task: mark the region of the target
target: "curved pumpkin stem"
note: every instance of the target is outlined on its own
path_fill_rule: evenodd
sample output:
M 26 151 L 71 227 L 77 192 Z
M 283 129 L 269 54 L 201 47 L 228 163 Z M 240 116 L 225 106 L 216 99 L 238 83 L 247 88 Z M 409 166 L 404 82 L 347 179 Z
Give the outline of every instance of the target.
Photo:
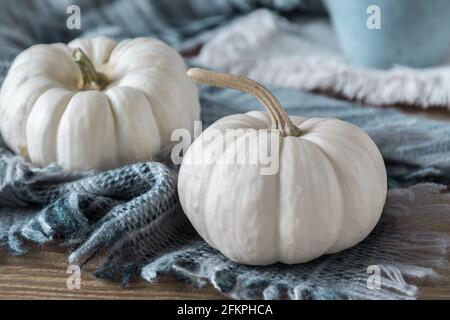
M 214 72 L 198 68 L 190 68 L 187 73 L 192 80 L 196 82 L 217 87 L 235 89 L 245 92 L 257 98 L 267 110 L 271 116 L 272 122 L 271 129 L 279 131 L 280 135 L 284 137 L 289 136 L 293 136 L 297 137 L 301 135 L 302 131 L 292 123 L 287 113 L 273 94 L 266 88 L 257 82 L 242 76 Z
M 94 66 L 91 61 L 85 53 L 79 48 L 75 48 L 72 53 L 72 57 L 79 68 L 82 76 L 80 87 L 83 89 L 89 89 L 102 90 L 107 87 L 109 81 L 106 76 L 101 73 L 97 72 Z

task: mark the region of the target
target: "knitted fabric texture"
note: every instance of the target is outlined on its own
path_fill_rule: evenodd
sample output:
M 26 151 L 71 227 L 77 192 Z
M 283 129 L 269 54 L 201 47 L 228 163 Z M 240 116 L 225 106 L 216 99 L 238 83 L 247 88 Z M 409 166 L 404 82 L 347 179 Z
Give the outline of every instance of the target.
M 336 117 L 353 123 L 365 129 L 381 150 L 387 165 L 390 189 L 382 218 L 373 233 L 362 243 L 341 253 L 325 256 L 309 263 L 291 266 L 280 264 L 262 267 L 251 267 L 233 263 L 200 239 L 181 210 L 176 189 L 178 168 L 170 163 L 167 149 L 154 161 L 129 165 L 113 170 L 67 174 L 56 166 L 38 168 L 13 155 L 0 140 L 0 246 L 14 254 L 24 254 L 33 243 L 43 244 L 60 239 L 73 249 L 68 261 L 82 265 L 95 256 L 105 257 L 94 273 L 99 278 L 120 280 L 124 285 L 134 276 L 139 275 L 150 281 L 156 281 L 161 274 L 173 274 L 198 286 L 210 282 L 220 291 L 234 298 L 298 299 L 327 298 L 350 299 L 367 298 L 408 299 L 417 297 L 419 293 L 414 280 L 426 277 L 438 277 L 440 270 L 446 267 L 446 256 L 450 240 L 445 233 L 429 231 L 434 224 L 450 223 L 450 195 L 446 193 L 450 160 L 450 124 L 405 115 L 395 110 L 371 108 L 286 88 L 270 88 L 290 114 L 308 117 Z M 104 34 L 117 39 L 140 35 L 156 35 L 183 50 L 215 35 L 218 30 L 212 28 L 221 25 L 231 16 L 251 11 L 254 1 L 240 1 L 240 8 L 232 1 L 213 1 L 204 6 L 201 1 L 185 1 L 181 2 L 153 1 L 79 1 L 84 17 L 82 35 Z M 77 35 L 67 33 L 63 24 L 52 22 L 57 17 L 64 17 L 65 2 L 48 0 L 32 2 L 32 13 L 28 1 L 6 2 L 0 16 L 0 29 L 2 78 L 16 54 L 35 42 L 69 41 Z M 202 118 L 205 127 L 222 116 L 261 108 L 253 98 L 235 91 L 201 87 Z M 296 3 L 309 7 L 307 1 L 265 1 L 273 9 L 290 12 Z M 369 278 L 368 270 L 374 266 L 380 270 L 380 287 L 374 289 L 367 285 Z M 22 28 L 9 28 L 16 19 Z M 173 21 L 183 21 L 183 27 Z M 43 31 L 44 25 L 53 29 Z

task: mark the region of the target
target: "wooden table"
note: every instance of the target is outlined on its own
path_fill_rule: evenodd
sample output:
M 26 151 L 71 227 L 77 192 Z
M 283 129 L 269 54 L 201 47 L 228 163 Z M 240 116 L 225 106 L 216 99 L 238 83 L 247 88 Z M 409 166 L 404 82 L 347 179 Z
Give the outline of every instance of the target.
M 224 299 L 225 297 L 211 287 L 198 289 L 173 278 L 163 278 L 160 282 L 153 284 L 140 279 L 133 282 L 126 288 L 121 288 L 118 283 L 105 282 L 94 279 L 91 275 L 93 263 L 81 271 L 81 289 L 68 289 L 66 283 L 69 276 L 67 258 L 67 249 L 56 246 L 42 248 L 35 248 L 28 254 L 24 256 L 11 256 L 0 250 L 0 299 Z
M 198 289 L 172 278 L 165 278 L 154 284 L 148 283 L 143 280 L 136 280 L 126 288 L 122 288 L 116 283 L 109 283 L 96 280 L 89 275 L 93 268 L 89 266 L 81 273 L 81 289 L 67 289 L 66 281 L 68 277 L 67 268 L 67 250 L 57 246 L 50 246 L 43 248 L 35 248 L 28 254 L 24 256 L 11 256 L 0 250 L 0 299 L 224 299 L 225 297 L 210 286 Z M 426 280 L 419 282 L 420 292 L 420 298 L 427 299 L 450 299 L 450 270 L 446 270 L 438 281 Z M 417 114 L 436 119 L 450 121 L 450 112 L 440 110 L 425 112 L 403 108 L 404 112 Z M 438 229 L 450 232 L 450 225 L 448 226 L 437 226 Z

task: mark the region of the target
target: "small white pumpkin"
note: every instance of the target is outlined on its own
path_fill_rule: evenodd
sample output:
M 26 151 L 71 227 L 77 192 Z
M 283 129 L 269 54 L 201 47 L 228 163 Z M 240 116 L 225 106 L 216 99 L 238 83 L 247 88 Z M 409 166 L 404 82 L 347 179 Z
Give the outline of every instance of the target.
M 0 91 L 0 131 L 7 145 L 15 152 L 27 157 L 36 165 L 43 166 L 56 162 L 68 171 L 112 168 L 128 163 L 148 160 L 170 142 L 172 130 L 179 128 L 193 129 L 193 122 L 199 118 L 199 101 L 196 87 L 186 75 L 186 64 L 177 52 L 159 40 L 148 38 L 130 39 L 117 43 L 108 37 L 76 39 L 67 45 L 63 44 L 35 45 L 18 55 L 8 73 Z
M 254 95 L 265 105 L 269 113 L 255 111 L 244 114 L 232 115 L 219 120 L 203 132 L 187 150 L 180 169 L 178 187 L 181 204 L 187 216 L 200 235 L 211 245 L 233 261 L 253 265 L 264 265 L 280 262 L 291 264 L 306 262 L 325 254 L 335 253 L 355 245 L 366 237 L 378 222 L 384 205 L 387 189 L 387 178 L 384 162 L 377 147 L 364 131 L 352 124 L 335 119 L 289 117 L 274 96 L 258 83 L 242 77 L 214 73 L 199 69 L 191 69 L 188 73 L 195 81 L 216 86 L 243 90 Z M 279 157 L 279 170 L 272 174 L 261 174 L 263 163 L 232 163 L 229 159 L 237 159 L 237 152 L 256 153 L 262 137 L 278 140 L 280 147 L 275 155 Z M 244 129 L 253 129 L 257 133 L 252 135 Z M 230 135 L 237 135 L 237 139 L 230 138 Z M 220 132 L 211 134 L 211 129 Z M 236 134 L 236 129 L 243 129 Z M 248 138 L 248 145 L 243 143 Z

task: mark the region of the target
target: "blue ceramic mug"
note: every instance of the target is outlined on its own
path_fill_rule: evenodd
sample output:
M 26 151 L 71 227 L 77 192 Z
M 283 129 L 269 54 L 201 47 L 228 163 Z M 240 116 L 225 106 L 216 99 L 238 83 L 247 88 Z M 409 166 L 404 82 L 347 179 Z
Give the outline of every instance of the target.
M 352 62 L 358 65 L 379 68 L 388 68 L 396 64 L 414 67 L 425 67 L 440 64 L 450 57 L 450 0 L 324 0 L 326 5 L 343 51 Z

